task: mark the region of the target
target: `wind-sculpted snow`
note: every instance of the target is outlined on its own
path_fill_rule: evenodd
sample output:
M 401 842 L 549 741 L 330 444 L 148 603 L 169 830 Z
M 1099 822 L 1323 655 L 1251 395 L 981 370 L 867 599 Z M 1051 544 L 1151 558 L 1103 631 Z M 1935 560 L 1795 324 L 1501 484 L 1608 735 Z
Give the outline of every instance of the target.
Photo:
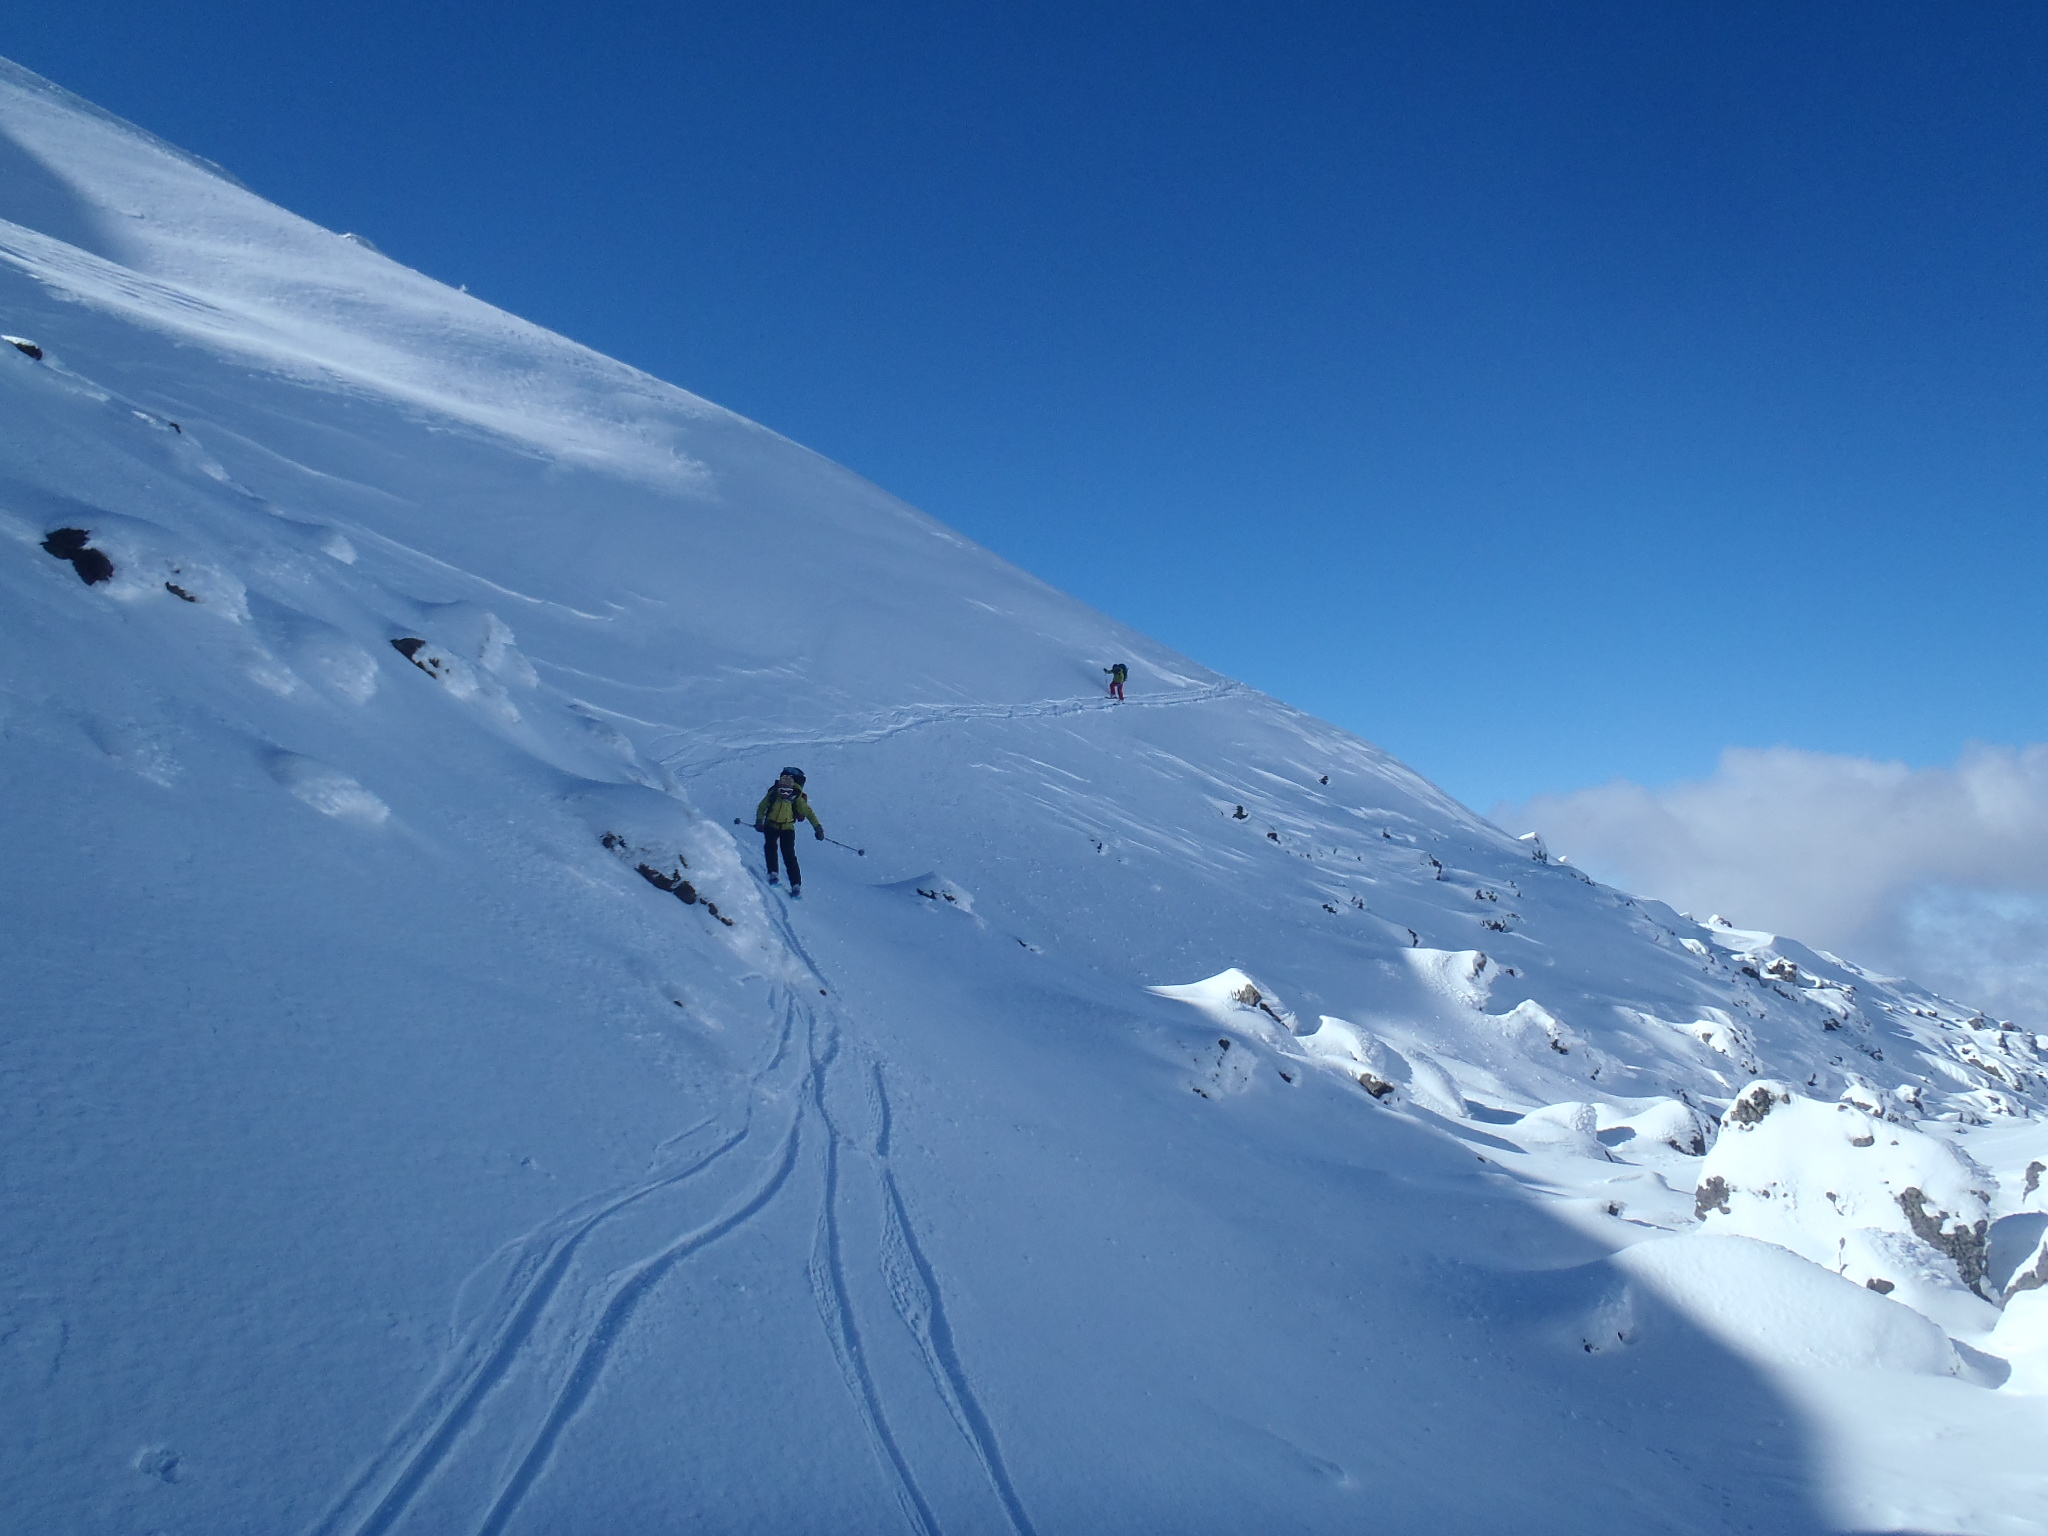
M 1830 956 L 1593 884 L 1535 840 L 1490 826 L 1382 752 L 1122 628 L 776 435 L 294 219 L 202 165 L 11 68 L 0 72 L 0 329 L 32 345 L 0 347 L 0 720 L 10 821 L 6 1032 L 1 1036 L 0 1507 L 20 1530 L 397 1532 L 754 1531 L 2004 1531 L 2048 1528 L 2044 1070 L 2034 1036 Z M 795 762 L 834 842 L 803 841 L 805 900 L 766 886 L 747 820 L 775 771 Z M 1131 667 L 1127 704 L 1101 692 L 1112 662 Z

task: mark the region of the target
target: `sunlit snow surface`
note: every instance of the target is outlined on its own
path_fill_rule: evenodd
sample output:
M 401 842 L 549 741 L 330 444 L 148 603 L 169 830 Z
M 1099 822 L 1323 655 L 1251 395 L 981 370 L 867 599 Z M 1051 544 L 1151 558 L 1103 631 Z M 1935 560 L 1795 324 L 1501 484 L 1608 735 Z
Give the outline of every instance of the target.
M 1604 888 L 1472 815 L 1379 751 L 1116 626 L 800 447 L 293 218 L 168 148 L 13 70 L 0 76 L 0 326 L 44 353 L 0 347 L 8 1024 L 0 1042 L 0 1528 L 30 1532 L 498 1532 L 2037 1531 L 2048 1529 L 2048 1137 L 2039 1041 L 1898 981 Z M 743 820 L 780 766 L 800 764 L 834 844 L 804 838 L 805 901 L 766 888 Z M 96 584 L 42 547 L 54 529 L 82 529 L 115 570 Z M 1102 697 L 1102 667 L 1132 665 L 1129 703 Z

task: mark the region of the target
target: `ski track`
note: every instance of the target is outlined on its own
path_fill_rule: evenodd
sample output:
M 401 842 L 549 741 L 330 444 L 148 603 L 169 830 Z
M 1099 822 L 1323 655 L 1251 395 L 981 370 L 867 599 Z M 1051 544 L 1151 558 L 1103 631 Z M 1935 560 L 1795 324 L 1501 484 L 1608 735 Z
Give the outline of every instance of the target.
M 658 743 L 649 752 L 671 772 L 693 776 L 745 757 L 789 748 L 868 745 L 926 726 L 962 721 L 1043 718 L 1107 709 L 1181 707 L 1252 692 L 1249 686 L 1232 680 L 1162 695 L 1121 701 L 1092 696 L 1048 700 L 1020 705 L 907 706 L 870 719 L 857 730 L 833 735 L 779 735 L 741 743 L 726 743 L 715 755 L 688 762 L 688 748 L 664 754 Z M 670 739 L 686 734 L 671 730 Z
M 595 1329 L 578 1352 L 573 1368 L 512 1476 L 502 1485 L 483 1521 L 476 1528 L 477 1536 L 499 1536 L 532 1486 L 547 1469 L 562 1434 L 597 1384 L 611 1347 L 647 1295 L 679 1262 L 736 1230 L 762 1211 L 785 1186 L 798 1160 L 802 1128 L 802 1115 L 795 1115 L 785 1132 L 779 1157 L 772 1170 L 739 1205 L 627 1269 L 605 1305 Z
M 809 1269 L 811 1287 L 831 1348 L 873 1445 L 889 1471 L 908 1525 L 921 1536 L 939 1536 L 939 1525 L 890 1425 L 866 1357 L 866 1350 L 847 1285 L 842 1233 L 838 1212 L 840 1196 L 840 1135 L 832 1128 L 824 1100 L 824 1071 L 838 1051 L 835 1039 L 812 1075 L 812 1104 L 828 1128 L 823 1144 L 824 1186 L 819 1221 Z
M 747 1124 L 693 1159 L 628 1187 L 574 1204 L 510 1245 L 518 1256 L 484 1320 L 474 1326 L 427 1396 L 397 1428 L 365 1469 L 308 1536 L 380 1536 L 401 1521 L 492 1393 L 531 1350 L 583 1247 L 607 1222 L 647 1198 L 693 1179 L 745 1143 L 753 1133 L 751 1103 Z M 795 1010 L 784 1006 L 778 1049 L 749 1086 L 754 1099 L 786 1056 Z M 641 1266 L 633 1266 L 621 1277 L 612 1299 L 633 1281 Z M 357 1516 L 352 1511 L 381 1488 L 368 1512 Z M 699 1127 L 676 1138 L 686 1141 Z M 603 1316 L 613 1316 L 609 1300 Z
M 898 1315 L 909 1330 L 951 1418 L 969 1446 L 1016 1536 L 1036 1536 L 1001 1456 L 992 1425 L 974 1393 L 958 1357 L 933 1270 L 914 1237 L 902 1194 L 884 1156 L 877 1163 L 886 1203 L 883 1259 Z
M 971 1452 L 1014 1536 L 1036 1536 L 1007 1470 L 992 1426 L 959 1359 L 935 1271 L 915 1239 L 908 1208 L 888 1158 L 894 1116 L 880 1064 L 863 1055 L 858 1063 L 870 1130 L 866 1145 L 845 1133 L 827 1107 L 825 1092 L 829 1073 L 844 1051 L 837 1026 L 832 1025 L 823 1057 L 814 1055 L 808 1086 L 811 1102 L 824 1125 L 825 1192 L 810 1271 L 813 1292 L 835 1356 L 876 1449 L 896 1480 L 898 1498 L 913 1529 L 936 1536 L 938 1525 L 884 1414 L 846 1284 L 838 1209 L 841 1145 L 852 1147 L 869 1166 L 882 1198 L 883 1220 L 877 1243 L 882 1274 L 897 1317 L 909 1335 L 944 1407 Z M 763 904 L 784 944 L 832 997 L 827 978 L 793 928 L 787 903 L 771 900 Z
M 513 1259 L 490 1302 L 467 1328 L 433 1384 L 307 1536 L 383 1536 L 421 1517 L 420 1500 L 462 1450 L 467 1432 L 485 1426 L 502 1388 L 519 1372 L 536 1372 L 560 1382 L 518 1435 L 471 1528 L 475 1536 L 503 1536 L 556 1458 L 568 1430 L 596 1393 L 614 1347 L 658 1285 L 694 1257 L 761 1216 L 814 1163 L 821 1204 L 806 1273 L 829 1347 L 910 1532 L 943 1536 L 943 1526 L 919 1472 L 917 1449 L 896 1427 L 872 1362 L 908 1347 L 979 1470 L 1000 1521 L 1016 1536 L 1036 1536 L 954 1343 L 935 1270 L 914 1236 L 910 1208 L 888 1162 L 893 1114 L 880 1064 L 864 1049 L 849 1046 L 830 1003 L 823 1011 L 792 990 L 776 998 L 777 1036 L 770 1058 L 748 1081 L 744 1118 L 736 1129 L 718 1115 L 692 1125 L 656 1149 L 657 1168 L 641 1181 L 574 1203 L 506 1246 Z M 733 1155 L 762 1140 L 762 1111 L 780 1106 L 769 1164 L 711 1217 L 587 1285 L 573 1283 L 580 1257 L 606 1225 L 650 1198 L 732 1165 Z M 869 1179 L 880 1209 L 871 1258 L 891 1302 L 879 1320 L 860 1317 L 847 1220 L 849 1174 L 857 1170 Z M 765 906 L 780 942 L 810 978 L 831 991 L 780 902 Z M 853 1076 L 867 1126 L 843 1125 L 827 1099 Z M 559 1325 L 581 1313 L 596 1318 L 586 1331 Z

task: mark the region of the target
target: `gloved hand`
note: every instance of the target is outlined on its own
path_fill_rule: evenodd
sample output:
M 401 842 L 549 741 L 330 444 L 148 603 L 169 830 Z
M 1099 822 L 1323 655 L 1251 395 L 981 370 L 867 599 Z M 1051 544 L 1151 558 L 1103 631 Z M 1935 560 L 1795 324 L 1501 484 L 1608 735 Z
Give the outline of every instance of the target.
M 814 829 L 814 835 L 816 840 L 824 840 L 826 835 L 821 829 Z
M 757 821 L 754 825 L 754 830 L 758 833 L 766 833 L 768 829 L 764 823 Z

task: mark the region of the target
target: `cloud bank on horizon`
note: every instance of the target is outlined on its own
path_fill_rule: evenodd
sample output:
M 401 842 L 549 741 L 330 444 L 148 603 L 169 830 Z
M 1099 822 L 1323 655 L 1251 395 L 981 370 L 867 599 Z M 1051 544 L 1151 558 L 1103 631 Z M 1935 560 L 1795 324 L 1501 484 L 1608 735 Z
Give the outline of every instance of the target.
M 1965 998 L 1977 1006 L 2036 1025 L 2048 1022 L 2048 743 L 2018 748 L 1972 745 L 1953 766 L 1925 768 L 1793 748 L 1728 748 L 1712 778 L 1652 788 L 1626 781 L 1497 806 L 1494 818 L 1516 831 L 1539 829 L 1555 849 L 1600 878 L 1704 916 L 1722 912 L 1740 926 L 1774 929 Z

